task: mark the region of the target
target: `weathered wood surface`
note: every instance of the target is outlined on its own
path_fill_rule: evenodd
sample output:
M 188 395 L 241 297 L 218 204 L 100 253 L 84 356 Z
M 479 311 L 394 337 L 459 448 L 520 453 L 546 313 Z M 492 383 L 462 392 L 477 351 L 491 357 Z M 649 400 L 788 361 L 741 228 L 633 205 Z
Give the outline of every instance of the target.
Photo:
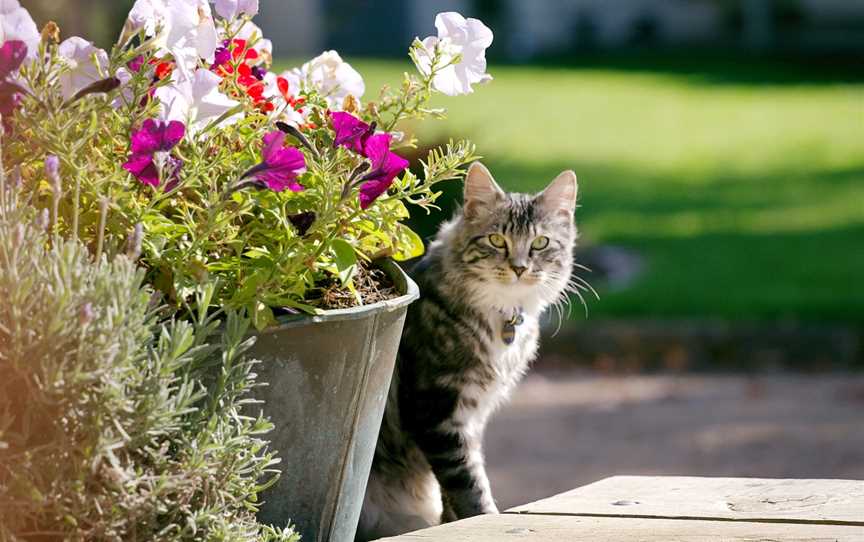
M 606 479 L 556 496 L 512 509 L 502 514 L 476 517 L 391 538 L 380 539 L 384 542 L 574 542 L 615 541 L 676 542 L 792 542 L 805 541 L 864 542 L 864 481 L 840 480 L 794 480 L 766 479 L 620 476 Z
M 757 479 L 735 478 L 672 477 L 616 476 L 546 499 L 514 508 L 508 511 L 520 513 L 714 519 L 748 521 L 771 521 L 833 523 L 864 526 L 864 481 L 842 480 Z
M 583 517 L 556 515 L 506 514 L 480 516 L 391 538 L 383 538 L 379 542 L 607 542 L 615 541 L 630 542 L 780 542 L 862 542 L 864 538 L 864 527 L 840 525 L 831 525 L 689 520 L 617 518 L 611 517 Z

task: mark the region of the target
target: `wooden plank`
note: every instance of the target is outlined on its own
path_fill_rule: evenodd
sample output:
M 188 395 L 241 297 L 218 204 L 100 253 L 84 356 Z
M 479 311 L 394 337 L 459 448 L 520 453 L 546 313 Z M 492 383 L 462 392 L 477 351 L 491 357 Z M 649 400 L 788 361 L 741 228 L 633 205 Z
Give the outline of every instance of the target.
M 511 513 L 522 513 L 643 517 L 829 523 L 864 526 L 864 481 L 682 477 L 615 476 L 550 498 L 507 510 Z
M 772 523 L 756 523 L 729 521 L 646 519 L 519 514 L 500 514 L 480 516 L 391 538 L 381 538 L 379 542 L 603 542 L 615 541 L 638 542 L 765 542 L 861 542 L 864 538 L 864 527 L 840 525 Z

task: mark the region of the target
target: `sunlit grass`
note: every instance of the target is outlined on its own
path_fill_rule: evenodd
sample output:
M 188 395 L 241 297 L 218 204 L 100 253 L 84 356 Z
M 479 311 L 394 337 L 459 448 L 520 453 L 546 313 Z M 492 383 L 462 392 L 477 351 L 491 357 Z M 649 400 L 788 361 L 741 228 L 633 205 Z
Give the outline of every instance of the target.
M 647 272 L 629 289 L 617 292 L 601 291 L 602 299 L 590 305 L 591 318 L 633 316 L 834 319 L 864 321 L 864 85 L 792 78 L 769 84 L 754 84 L 762 66 L 746 65 L 747 77 L 736 78 L 735 67 L 726 65 L 721 77 L 704 77 L 668 71 L 491 66 L 494 82 L 465 97 L 436 99 L 436 104 L 449 109 L 449 120 L 424 124 L 420 131 L 427 142 L 462 136 L 471 138 L 500 182 L 510 190 L 531 191 L 540 189 L 562 169 L 574 168 L 580 180 L 579 222 L 584 244 L 613 244 L 634 249 L 647 259 Z M 361 60 L 353 63 L 365 76 L 369 90 L 386 82 L 397 83 L 408 63 Z

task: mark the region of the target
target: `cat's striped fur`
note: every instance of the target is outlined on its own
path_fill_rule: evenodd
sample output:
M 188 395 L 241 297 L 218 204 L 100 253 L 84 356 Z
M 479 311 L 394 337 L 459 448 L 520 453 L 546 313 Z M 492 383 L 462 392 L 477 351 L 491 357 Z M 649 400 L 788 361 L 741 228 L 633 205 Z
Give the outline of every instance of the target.
M 564 172 L 539 195 L 505 194 L 479 162 L 471 166 L 465 180 L 465 202 L 463 210 L 441 228 L 426 255 L 411 273 L 420 286 L 421 298 L 409 309 L 395 373 L 373 463 L 357 539 L 372 540 L 478 514 L 497 512 L 485 471 L 481 439 L 488 419 L 523 375 L 535 355 L 538 344 L 538 320 L 542 312 L 565 293 L 572 269 L 572 249 L 577 235 L 573 219 L 577 188 L 575 174 Z M 512 345 L 502 339 L 503 326 L 521 311 L 524 321 L 516 327 Z

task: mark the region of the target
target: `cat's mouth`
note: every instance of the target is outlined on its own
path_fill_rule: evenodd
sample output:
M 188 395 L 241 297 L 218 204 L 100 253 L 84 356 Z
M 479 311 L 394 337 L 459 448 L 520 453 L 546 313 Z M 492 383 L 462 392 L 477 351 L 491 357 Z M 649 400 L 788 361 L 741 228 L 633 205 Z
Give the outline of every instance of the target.
M 497 280 L 502 284 L 510 286 L 536 286 L 540 281 L 540 277 L 533 273 L 524 273 L 518 274 L 512 271 L 500 270 L 496 275 Z

